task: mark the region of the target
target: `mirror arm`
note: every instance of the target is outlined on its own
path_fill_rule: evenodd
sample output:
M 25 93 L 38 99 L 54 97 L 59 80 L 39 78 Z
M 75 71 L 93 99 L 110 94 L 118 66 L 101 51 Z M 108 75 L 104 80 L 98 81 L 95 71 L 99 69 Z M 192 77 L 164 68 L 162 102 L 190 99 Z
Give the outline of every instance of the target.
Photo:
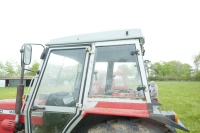
M 25 69 L 24 70 L 32 72 L 36 72 L 39 76 L 40 70 L 34 71 L 35 70 Z
M 39 45 L 43 47 L 45 49 L 44 45 L 40 44 L 30 43 L 24 43 L 21 48 L 22 49 L 24 45 L 30 44 L 31 45 Z
M 19 118 L 20 118 L 21 111 L 22 105 L 23 102 L 22 97 L 24 93 L 24 86 L 23 82 L 24 78 L 24 71 L 27 70 L 32 72 L 36 72 L 35 71 L 29 70 L 30 69 L 25 69 L 25 65 L 29 65 L 31 61 L 32 49 L 31 45 L 40 45 L 42 46 L 44 50 L 43 50 L 44 52 L 45 48 L 42 44 L 34 44 L 27 43 L 23 44 L 20 50 L 21 56 L 21 71 L 20 82 L 17 88 L 16 100 L 15 109 L 15 126 L 17 130 L 20 130 L 21 129 L 23 124 L 21 123 Z M 29 56 L 30 58 L 28 62 L 25 62 L 24 60 L 24 56 L 26 56 L 27 48 L 29 49 L 27 50 L 30 50 Z M 27 46 L 25 45 L 29 45 L 29 47 L 25 47 Z M 40 72 L 38 71 L 37 71 L 38 74 Z
M 15 124 L 16 128 L 20 125 L 19 122 L 20 124 L 19 117 L 19 116 L 21 112 L 22 102 L 22 98 L 24 91 L 23 79 L 24 77 L 24 70 L 25 66 L 26 65 L 22 64 L 21 69 L 21 73 L 20 82 L 17 89 L 16 103 L 15 108 L 15 113 L 16 115 L 15 120 Z
M 33 70 L 28 69 L 24 69 L 24 70 L 32 72 L 38 72 Z
M 39 45 L 43 47 L 43 50 L 45 50 L 45 49 L 44 45 L 40 44 L 30 43 L 24 43 L 26 44 L 35 45 Z

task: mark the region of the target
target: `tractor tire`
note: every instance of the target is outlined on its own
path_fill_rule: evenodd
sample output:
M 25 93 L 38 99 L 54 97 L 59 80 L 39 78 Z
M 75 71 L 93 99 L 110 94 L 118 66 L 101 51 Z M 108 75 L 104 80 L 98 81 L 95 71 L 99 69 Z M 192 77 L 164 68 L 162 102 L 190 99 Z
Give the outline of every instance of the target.
M 176 133 L 175 129 L 174 131 L 169 130 L 168 128 L 163 125 L 162 126 L 156 123 L 149 122 L 148 120 L 136 119 L 113 119 L 115 120 L 110 120 L 104 123 L 97 124 L 97 125 L 93 127 L 88 130 L 88 133 Z
M 111 126 L 106 123 L 101 123 L 99 124 L 98 124 L 92 128 L 88 130 L 88 133 L 115 133 L 115 131 Z
M 134 123 L 129 120 L 125 119 L 118 119 L 114 120 L 111 120 L 107 122 L 111 127 L 115 129 L 115 133 L 137 133 L 139 130 L 138 126 Z

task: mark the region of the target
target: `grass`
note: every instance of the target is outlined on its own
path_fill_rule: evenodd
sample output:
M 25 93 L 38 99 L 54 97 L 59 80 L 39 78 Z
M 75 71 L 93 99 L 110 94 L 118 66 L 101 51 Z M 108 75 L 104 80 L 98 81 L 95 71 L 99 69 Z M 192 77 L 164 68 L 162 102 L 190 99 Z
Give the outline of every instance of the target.
M 179 82 L 175 82 L 167 81 L 169 82 L 164 81 L 166 82 L 157 82 L 157 84 L 159 88 L 159 102 L 163 104 L 164 105 L 160 108 L 163 110 L 172 110 L 178 114 L 179 118 L 188 129 L 189 129 L 191 133 L 200 133 L 200 87 L 200 82 L 184 82 L 186 81 Z M 183 131 L 177 129 L 178 133 L 183 133 Z
M 5 99 L 15 99 L 16 97 L 17 87 L 6 87 L 4 88 L 0 87 L 0 100 Z M 26 87 L 25 90 L 25 94 L 27 90 L 27 89 Z
M 200 82 L 190 82 L 180 81 L 182 82 L 174 81 L 158 81 L 160 82 L 156 82 L 159 88 L 159 102 L 163 104 L 164 105 L 160 108 L 163 110 L 172 110 L 177 113 L 180 119 L 187 128 L 189 129 L 191 133 L 200 133 L 200 86 Z M 0 99 L 2 99 L 15 98 L 16 94 L 16 87 L 7 87 L 5 88 L 0 88 Z M 185 133 L 182 131 L 177 129 L 178 133 Z

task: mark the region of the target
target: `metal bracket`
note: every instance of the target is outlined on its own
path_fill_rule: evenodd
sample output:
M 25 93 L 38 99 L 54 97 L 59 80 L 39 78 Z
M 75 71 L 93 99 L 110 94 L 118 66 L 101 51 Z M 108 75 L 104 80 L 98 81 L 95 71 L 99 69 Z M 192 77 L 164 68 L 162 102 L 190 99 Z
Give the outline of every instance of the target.
M 86 48 L 86 52 L 90 52 L 88 53 L 93 54 L 95 53 L 94 48 L 95 50 L 95 43 L 94 43 L 90 46 L 92 47 Z
M 80 109 L 81 110 L 83 110 L 83 105 L 79 103 L 76 103 L 76 107 Z
M 136 55 L 134 54 L 139 55 L 140 55 L 138 48 L 136 51 L 131 51 L 131 55 Z

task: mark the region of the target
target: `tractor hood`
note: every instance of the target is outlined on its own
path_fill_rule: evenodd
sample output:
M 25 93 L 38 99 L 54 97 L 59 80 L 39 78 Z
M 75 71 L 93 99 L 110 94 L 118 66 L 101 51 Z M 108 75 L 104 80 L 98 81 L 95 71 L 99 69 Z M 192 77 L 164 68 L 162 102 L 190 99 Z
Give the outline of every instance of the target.
M 12 133 L 16 131 L 16 128 L 14 122 L 15 124 L 15 109 L 16 99 L 7 99 L 3 100 L 0 100 L 0 133 Z M 24 116 L 20 116 L 19 121 L 23 123 L 24 123 Z
M 0 100 L 0 111 L 3 110 L 15 110 L 16 99 L 8 99 L 4 100 Z

